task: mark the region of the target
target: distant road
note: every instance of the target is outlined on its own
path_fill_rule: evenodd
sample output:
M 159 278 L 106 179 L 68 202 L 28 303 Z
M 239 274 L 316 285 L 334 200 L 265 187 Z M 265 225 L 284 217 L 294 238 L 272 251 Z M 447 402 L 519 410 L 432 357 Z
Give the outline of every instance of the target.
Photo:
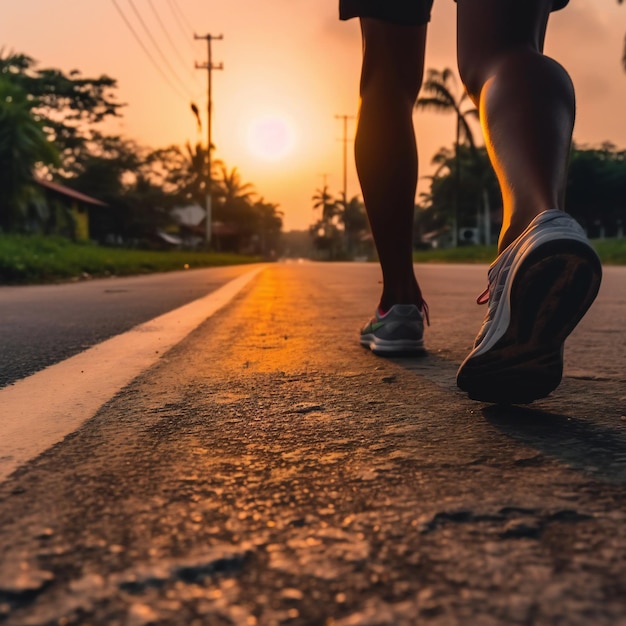
M 70 284 L 14 287 L 0 287 L 0 388 L 76 354 L 102 341 L 207 294 L 249 270 L 251 266 L 243 265 L 221 268 L 212 268 L 133 277 L 102 279 Z
M 102 341 L 207 294 L 249 270 L 250 266 L 223 267 L 135 277 L 101 279 L 72 284 L 0 288 L 0 388 L 80 352 Z M 415 267 L 427 301 L 431 304 L 432 325 L 426 332 L 427 346 L 433 348 L 433 340 L 442 340 L 448 349 L 455 348 L 457 359 L 462 359 L 469 349 L 485 313 L 484 308 L 474 305 L 473 301 L 486 285 L 486 265 L 423 264 Z M 606 378 L 623 380 L 626 369 L 626 350 L 623 317 L 626 294 L 626 267 L 606 267 L 599 299 L 573 335 L 580 340 L 568 342 L 566 353 L 566 368 L 573 376 Z M 378 294 L 378 267 L 372 263 L 322 264 L 319 267 L 330 289 L 340 274 L 357 297 L 366 297 L 373 310 Z M 355 331 L 363 320 L 355 321 Z

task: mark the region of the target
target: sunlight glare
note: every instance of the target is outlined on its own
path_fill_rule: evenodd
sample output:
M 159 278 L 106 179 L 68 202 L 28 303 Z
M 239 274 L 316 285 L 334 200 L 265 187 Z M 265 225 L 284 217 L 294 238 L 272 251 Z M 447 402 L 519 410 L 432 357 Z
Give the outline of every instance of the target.
M 285 118 L 277 116 L 266 116 L 255 119 L 251 122 L 248 129 L 247 138 L 248 147 L 251 153 L 262 159 L 270 161 L 276 161 L 285 157 L 292 151 L 295 141 L 294 132 L 292 126 Z

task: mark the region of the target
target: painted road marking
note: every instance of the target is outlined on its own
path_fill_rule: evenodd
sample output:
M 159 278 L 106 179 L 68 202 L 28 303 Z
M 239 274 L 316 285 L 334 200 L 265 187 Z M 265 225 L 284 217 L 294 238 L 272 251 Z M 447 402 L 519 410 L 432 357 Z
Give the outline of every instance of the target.
M 16 468 L 40 454 L 75 430 L 96 413 L 100 407 L 141 373 L 153 365 L 165 352 L 178 343 L 203 322 L 231 301 L 265 266 L 259 266 L 235 279 L 208 295 L 135 327 L 129 331 L 94 346 L 86 351 L 45 369 L 0 390 L 0 481 L 6 479 Z

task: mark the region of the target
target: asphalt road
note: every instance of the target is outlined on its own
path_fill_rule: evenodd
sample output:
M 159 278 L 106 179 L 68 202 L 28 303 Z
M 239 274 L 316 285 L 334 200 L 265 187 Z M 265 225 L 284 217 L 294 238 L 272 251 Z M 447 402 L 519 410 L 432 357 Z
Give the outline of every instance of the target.
M 104 340 L 213 291 L 225 283 L 248 270 L 251 266 L 234 266 L 143 276 L 96 280 L 58 285 L 12 287 L 0 287 L 0 388 L 80 352 Z
M 268 267 L 226 308 L 217 313 L 103 407 L 73 435 L 18 470 L 0 488 L 0 621 L 10 626 L 65 625 L 295 624 L 360 625 L 626 625 L 626 393 L 624 367 L 626 272 L 609 268 L 598 302 L 568 343 L 565 380 L 552 396 L 527 407 L 496 407 L 470 401 L 454 386 L 454 372 L 470 345 L 485 311 L 471 302 L 483 288 L 484 268 L 428 266 L 420 273 L 433 320 L 426 338 L 429 355 L 418 359 L 380 359 L 358 346 L 355 333 L 373 307 L 379 287 L 374 265 L 282 265 Z

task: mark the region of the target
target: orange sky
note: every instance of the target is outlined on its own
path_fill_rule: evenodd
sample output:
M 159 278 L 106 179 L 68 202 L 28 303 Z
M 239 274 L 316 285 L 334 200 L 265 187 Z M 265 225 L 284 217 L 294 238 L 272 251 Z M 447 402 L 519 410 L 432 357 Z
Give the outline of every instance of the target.
M 224 34 L 224 40 L 213 42 L 213 63 L 224 62 L 224 70 L 213 73 L 214 124 L 212 132 L 217 154 L 229 167 L 238 166 L 244 180 L 253 183 L 265 200 L 278 203 L 284 212 L 285 229 L 306 228 L 315 218 L 310 197 L 323 183 L 324 173 L 332 192 L 339 193 L 342 183 L 342 125 L 334 115 L 357 115 L 360 54 L 358 22 L 339 23 L 334 0 L 115 0 L 169 81 L 155 68 L 118 13 L 113 0 L 22 0 L 4 4 L 0 26 L 0 44 L 6 51 L 25 52 L 45 66 L 79 70 L 85 75 L 107 74 L 119 80 L 119 99 L 127 104 L 122 122 L 113 129 L 152 148 L 198 140 L 196 125 L 188 104 L 193 98 L 204 112 L 206 108 L 206 72 L 193 69 L 194 61 L 206 62 L 206 42 L 193 40 L 193 34 Z M 626 22 L 626 5 L 618 6 L 616 0 L 572 0 L 567 10 L 553 14 L 545 50 L 568 68 L 577 87 L 578 113 L 574 139 L 580 143 L 612 142 L 626 149 L 626 75 L 620 65 Z M 427 68 L 455 67 L 455 7 L 452 0 L 436 0 L 429 34 Z M 421 175 L 428 174 L 430 159 L 439 147 L 453 143 L 454 122 L 451 117 L 419 112 L 415 119 L 420 141 Z M 173 76 L 132 10 L 134 5 L 178 77 Z M 347 185 L 349 197 L 359 192 L 351 157 Z M 273 140 L 276 154 L 266 144 Z

